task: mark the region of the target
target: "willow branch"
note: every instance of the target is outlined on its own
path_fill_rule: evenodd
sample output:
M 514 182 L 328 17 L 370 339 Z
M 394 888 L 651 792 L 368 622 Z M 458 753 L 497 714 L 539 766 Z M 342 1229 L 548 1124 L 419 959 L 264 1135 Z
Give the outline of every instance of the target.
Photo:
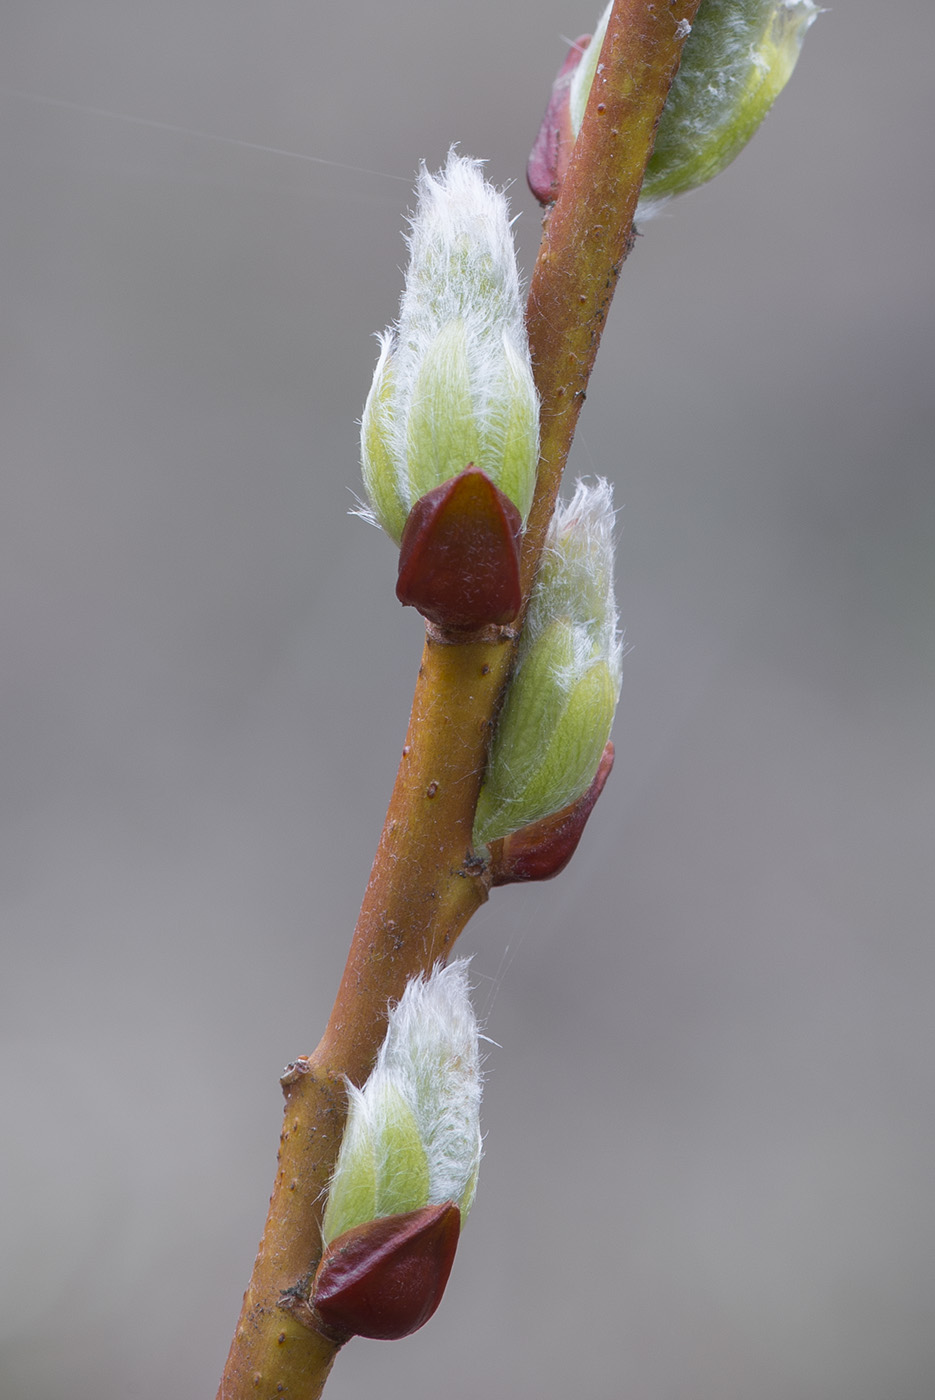
M 470 842 L 490 733 L 514 652 L 518 629 L 495 629 L 486 639 L 457 643 L 428 629 L 402 760 L 338 995 L 323 1038 L 312 1056 L 299 1059 L 283 1079 L 286 1104 L 278 1167 L 266 1225 L 217 1400 L 277 1399 L 312 1400 L 320 1394 L 338 1347 L 319 1332 L 305 1300 L 321 1251 L 320 1223 L 323 1200 L 339 1145 L 345 1113 L 343 1081 L 364 1082 L 385 1032 L 387 1004 L 399 998 L 408 980 L 446 957 L 461 930 L 487 896 L 487 875 Z M 633 215 L 658 120 L 699 0 L 618 0 L 606 37 L 583 125 L 558 201 L 550 213 L 531 284 L 527 316 L 536 379 L 542 403 L 540 476 L 523 546 L 522 577 L 527 598 L 620 268 L 631 244 Z
M 622 264 L 633 245 L 633 220 L 657 125 L 700 0 L 650 4 L 647 0 L 617 0 L 609 23 L 580 132 L 557 201 L 545 220 L 543 237 L 531 281 L 527 312 L 527 325 L 537 386 L 541 397 L 539 471 L 536 494 L 524 540 L 523 577 L 527 589 L 534 575 Z

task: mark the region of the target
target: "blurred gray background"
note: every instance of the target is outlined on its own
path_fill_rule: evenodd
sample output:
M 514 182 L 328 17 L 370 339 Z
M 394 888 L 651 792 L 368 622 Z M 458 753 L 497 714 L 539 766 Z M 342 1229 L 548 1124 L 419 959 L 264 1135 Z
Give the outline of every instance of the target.
M 522 175 L 564 40 L 593 26 L 599 0 L 366 3 L 353 9 L 279 0 L 6 0 L 2 7 L 2 357 L 2 980 L 0 984 L 0 1394 L 22 1400 L 213 1397 L 259 1236 L 273 1175 L 283 1063 L 313 1048 L 330 1006 L 396 767 L 420 647 L 421 621 L 395 604 L 393 549 L 347 512 L 358 484 L 356 421 L 401 286 L 402 226 L 418 159 L 437 165 L 453 139 L 512 187 L 523 266 L 532 268 L 540 221 Z M 629 643 L 614 775 L 570 871 L 551 886 L 498 892 L 464 936 L 490 1038 L 481 1189 L 444 1305 L 428 1329 L 402 1344 L 355 1342 L 338 1361 L 328 1396 L 460 1400 L 927 1400 L 935 1391 L 935 950 L 935 483 L 933 479 L 932 10 L 928 0 L 854 0 L 821 17 L 793 80 L 755 143 L 723 177 L 646 227 L 623 276 L 575 448 L 573 469 L 610 475 L 622 510 L 618 590 Z

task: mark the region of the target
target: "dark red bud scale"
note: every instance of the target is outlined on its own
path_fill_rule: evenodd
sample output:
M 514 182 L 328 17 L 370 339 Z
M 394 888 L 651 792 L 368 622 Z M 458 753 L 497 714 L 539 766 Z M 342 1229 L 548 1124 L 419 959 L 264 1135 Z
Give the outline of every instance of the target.
M 604 749 L 595 777 L 586 793 L 575 802 L 560 811 L 527 826 L 491 845 L 491 884 L 495 886 L 518 882 L 550 879 L 560 873 L 574 854 L 588 819 L 613 767 L 615 746 L 609 741 Z
M 490 624 L 503 625 L 513 620 L 520 610 L 519 543 L 523 523 L 516 507 L 480 468 L 469 465 L 463 472 L 423 495 L 413 506 L 402 534 L 396 594 L 402 604 L 414 606 L 423 616 L 447 631 L 475 631 Z
M 392 1340 L 408 1336 L 427 1322 L 441 1301 L 453 1264 L 459 1236 L 461 1216 L 459 1207 L 451 1201 L 405 1213 L 379 1218 L 349 1230 L 333 1240 L 324 1253 L 313 1282 L 309 1301 L 323 1324 L 334 1334 Z
M 548 105 L 527 164 L 527 180 L 532 193 L 544 206 L 554 202 L 558 196 L 576 139 L 572 130 L 569 107 L 570 88 L 573 75 L 591 41 L 591 35 L 581 35 L 572 45 L 554 81 Z

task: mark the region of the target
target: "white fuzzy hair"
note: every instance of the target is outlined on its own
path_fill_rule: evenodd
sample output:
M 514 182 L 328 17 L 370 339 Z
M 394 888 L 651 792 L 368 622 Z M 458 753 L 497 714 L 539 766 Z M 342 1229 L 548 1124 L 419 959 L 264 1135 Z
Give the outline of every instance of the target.
M 622 669 L 623 639 L 620 632 L 614 587 L 614 523 L 613 488 L 607 480 L 599 477 L 592 483 L 578 479 L 571 501 L 558 503 L 547 534 L 542 566 L 543 586 L 533 590 L 524 633 L 524 647 L 530 647 L 556 616 L 565 615 L 574 628 L 574 659 L 568 674 L 555 677 L 569 691 L 597 656 L 607 662 L 619 692 Z
M 349 1086 L 349 1132 L 356 1118 L 367 1128 L 379 1155 L 382 1116 L 398 1095 L 413 1115 L 428 1163 L 429 1184 L 428 1205 L 451 1200 L 461 1203 L 464 1214 L 471 1205 L 481 1153 L 479 1114 L 482 1087 L 478 1026 L 471 1003 L 467 958 L 443 966 L 438 963 L 428 977 L 410 980 L 398 1004 L 390 1010 L 386 1035 L 372 1073 L 361 1091 Z M 378 1170 L 392 1174 L 393 1162 L 383 1159 Z
M 613 586 L 614 515 L 611 485 L 600 477 L 593 483 L 578 481 L 571 501 L 558 505 L 550 526 L 530 600 L 515 669 L 497 723 L 475 819 L 474 841 L 483 846 L 565 807 L 585 792 L 596 772 L 611 726 L 622 680 L 622 646 Z
M 483 161 L 458 155 L 452 147 L 445 168 L 434 175 L 422 164 L 417 181 L 418 206 L 410 219 L 409 248 L 410 264 L 400 307 L 399 327 L 409 337 L 434 336 L 438 328 L 459 317 L 474 318 L 478 335 L 506 328 L 516 329 L 522 338 L 523 309 L 507 197 L 483 178 Z M 485 291 L 478 299 L 478 287 Z
M 393 410 L 379 413 L 386 444 L 396 472 L 398 490 L 407 510 L 413 503 L 407 464 L 409 447 L 407 427 L 420 369 L 442 331 L 454 325 L 459 326 L 470 386 L 472 413 L 487 468 L 501 455 L 511 416 L 509 406 L 518 400 L 525 402 L 533 426 L 529 494 L 534 480 L 537 401 L 524 323 L 523 304 L 507 197 L 484 179 L 481 161 L 460 156 L 451 148 L 444 169 L 432 175 L 423 164 L 417 180 L 417 203 L 407 240 L 410 257 L 397 323 L 380 338 L 381 350 L 365 419 L 392 360 Z M 530 501 L 517 501 L 524 516 Z

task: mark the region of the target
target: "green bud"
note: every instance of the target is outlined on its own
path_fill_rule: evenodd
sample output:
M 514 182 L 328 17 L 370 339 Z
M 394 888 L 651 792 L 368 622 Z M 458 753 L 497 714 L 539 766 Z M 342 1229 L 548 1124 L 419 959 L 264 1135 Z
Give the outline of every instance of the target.
M 480 162 L 450 154 L 445 169 L 434 177 L 423 168 L 418 179 L 418 202 L 409 237 L 410 260 L 397 325 L 381 338 L 381 352 L 362 418 L 361 443 L 363 477 L 372 517 L 399 543 L 405 521 L 417 499 L 473 464 L 484 471 L 526 518 L 531 503 L 538 459 L 538 400 L 533 381 L 507 199 L 483 179 Z
M 473 1200 L 481 1152 L 479 1113 L 481 1090 L 477 1024 L 470 1004 L 466 960 L 436 968 L 427 980 L 413 979 L 389 1016 L 387 1032 L 373 1071 L 362 1090 L 348 1085 L 349 1105 L 347 1121 L 322 1223 L 325 1245 L 347 1231 L 372 1220 L 453 1200 L 465 1217 Z
M 705 183 L 723 170 L 748 143 L 793 72 L 807 31 L 821 11 L 812 0 L 704 0 L 684 45 L 681 63 L 658 126 L 653 154 L 648 164 L 636 217 L 649 218 L 665 201 Z M 573 134 L 579 131 L 612 6 L 608 4 L 590 44 L 572 78 L 569 109 Z
M 474 844 L 488 844 L 564 808 L 584 794 L 594 779 L 611 727 L 620 690 L 622 648 L 613 591 L 613 511 L 611 486 L 601 479 L 593 487 L 579 481 L 572 501 L 555 512 L 528 610 L 516 666 L 495 731 L 475 818 Z

